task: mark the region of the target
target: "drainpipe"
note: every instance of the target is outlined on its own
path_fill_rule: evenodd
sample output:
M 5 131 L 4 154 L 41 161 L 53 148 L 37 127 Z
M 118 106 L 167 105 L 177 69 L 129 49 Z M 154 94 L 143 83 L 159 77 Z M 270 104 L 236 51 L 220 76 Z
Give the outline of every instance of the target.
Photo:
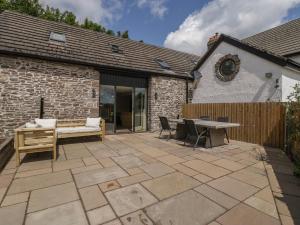
M 188 102 L 188 79 L 186 79 L 186 105 Z
M 44 98 L 42 97 L 40 97 L 40 113 L 39 118 L 42 119 L 43 118 L 44 110 Z

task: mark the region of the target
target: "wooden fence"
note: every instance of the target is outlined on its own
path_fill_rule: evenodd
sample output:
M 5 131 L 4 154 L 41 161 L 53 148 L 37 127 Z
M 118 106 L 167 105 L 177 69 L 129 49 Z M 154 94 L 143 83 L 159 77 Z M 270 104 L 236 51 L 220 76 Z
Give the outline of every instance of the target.
M 281 103 L 209 103 L 207 104 L 187 104 L 183 106 L 183 111 L 182 113 L 184 118 L 198 118 L 201 116 L 209 116 L 213 120 L 217 120 L 217 117 L 222 117 L 227 116 L 230 122 L 237 123 L 241 125 L 239 128 L 232 128 L 228 130 L 230 138 L 236 140 L 252 143 L 273 147 L 284 148 L 285 130 L 285 106 Z

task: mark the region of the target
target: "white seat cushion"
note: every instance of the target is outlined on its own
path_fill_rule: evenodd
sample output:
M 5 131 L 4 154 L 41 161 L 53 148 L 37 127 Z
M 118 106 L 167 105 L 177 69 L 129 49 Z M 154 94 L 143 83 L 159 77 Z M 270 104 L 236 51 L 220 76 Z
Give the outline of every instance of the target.
M 90 127 L 82 126 L 80 127 L 68 127 L 56 128 L 56 132 L 59 133 L 73 133 L 90 132 L 97 132 L 101 130 L 100 127 Z
M 35 121 L 35 122 L 39 127 L 44 128 L 55 128 L 56 126 L 57 120 L 55 119 L 40 119 L 36 118 Z
M 84 126 L 89 127 L 98 127 L 100 126 L 100 122 L 101 118 L 100 117 L 98 118 L 87 118 L 86 123 L 86 125 Z

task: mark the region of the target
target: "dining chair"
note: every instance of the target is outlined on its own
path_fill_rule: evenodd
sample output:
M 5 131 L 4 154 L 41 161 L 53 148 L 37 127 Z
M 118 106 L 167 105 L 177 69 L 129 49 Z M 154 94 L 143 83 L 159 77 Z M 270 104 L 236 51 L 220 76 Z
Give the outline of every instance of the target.
M 196 126 L 194 121 L 189 119 L 184 119 L 184 121 L 186 132 L 186 137 L 184 142 L 184 146 L 187 140 L 192 138 L 196 139 L 196 141 L 193 147 L 195 151 L 195 148 L 198 144 L 200 139 L 202 138 L 206 138 L 207 136 L 207 129 L 203 130 L 204 131 L 199 132 Z
M 227 117 L 218 117 L 217 120 L 219 122 L 229 122 L 229 118 Z M 224 133 L 225 131 L 226 138 L 229 144 L 229 139 L 227 130 L 228 129 L 224 128 Z
M 160 134 L 159 136 L 160 138 L 163 131 L 167 131 L 169 132 L 168 139 L 168 140 L 170 139 L 172 134 L 171 131 L 177 130 L 171 127 L 167 118 L 168 117 L 160 116 L 159 116 L 161 127 Z
M 203 120 L 210 120 L 210 116 L 200 116 L 200 119 Z

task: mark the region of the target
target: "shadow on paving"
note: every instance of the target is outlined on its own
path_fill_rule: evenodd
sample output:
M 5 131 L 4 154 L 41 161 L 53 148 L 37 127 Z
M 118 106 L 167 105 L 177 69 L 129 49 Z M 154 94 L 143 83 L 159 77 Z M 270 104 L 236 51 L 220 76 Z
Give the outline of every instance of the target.
M 264 160 L 271 187 L 279 214 L 280 214 L 280 218 L 283 225 L 300 225 L 300 215 L 299 211 L 300 207 L 300 179 L 293 175 L 293 165 L 287 156 L 282 150 L 273 148 L 265 147 L 262 153 L 262 160 Z

